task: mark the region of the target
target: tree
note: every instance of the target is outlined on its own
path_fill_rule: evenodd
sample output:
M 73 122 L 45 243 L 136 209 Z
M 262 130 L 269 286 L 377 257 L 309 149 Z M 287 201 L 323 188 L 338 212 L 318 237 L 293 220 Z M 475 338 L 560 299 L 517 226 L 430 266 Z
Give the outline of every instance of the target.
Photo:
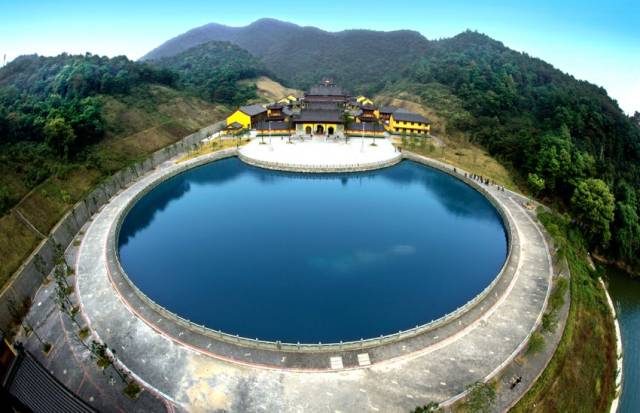
M 619 202 L 616 205 L 616 217 L 615 221 L 616 233 L 615 243 L 618 257 L 627 260 L 638 259 L 637 251 L 640 247 L 640 220 L 637 212 L 637 208 L 634 204 Z
M 438 403 L 434 402 L 430 402 L 425 405 L 416 407 L 412 413 L 431 413 L 442 412 L 443 410 L 444 409 L 440 408 Z
M 606 245 L 611 238 L 610 225 L 614 217 L 614 197 L 610 191 L 608 186 L 604 181 L 594 178 L 590 178 L 579 181 L 575 189 L 571 199 L 571 204 L 574 214 L 586 237 L 590 241 L 592 245 Z
M 62 117 L 56 117 L 46 122 L 45 127 L 44 126 L 45 142 L 50 148 L 59 155 L 67 159 L 69 154 L 70 149 L 76 138 L 75 134 L 73 130 Z
M 529 172 L 527 181 L 530 187 L 534 192 L 534 197 L 538 197 L 540 193 L 545 187 L 545 183 L 544 179 L 539 176 L 535 173 L 530 173 Z
M 7 187 L 3 185 L 0 185 L 0 214 L 2 214 L 7 210 L 9 209 L 13 201 L 12 201 L 10 193 Z
M 467 396 L 465 405 L 469 413 L 489 413 L 496 397 L 496 390 L 492 384 L 481 382 L 477 382 L 467 387 L 469 391 Z
M 621 181 L 617 188 L 616 197 L 619 201 L 616 204 L 615 218 L 612 227 L 613 231 L 616 235 L 613 239 L 613 250 L 618 258 L 631 261 L 638 260 L 638 254 L 640 247 L 640 218 L 638 214 L 638 201 L 636 191 L 629 185 L 625 181 Z

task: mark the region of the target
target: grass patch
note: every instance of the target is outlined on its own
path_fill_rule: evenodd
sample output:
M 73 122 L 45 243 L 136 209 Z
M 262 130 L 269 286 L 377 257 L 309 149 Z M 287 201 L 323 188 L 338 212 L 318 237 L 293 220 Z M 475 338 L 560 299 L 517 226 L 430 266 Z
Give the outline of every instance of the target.
M 231 148 L 235 148 L 237 145 L 242 146 L 247 144 L 251 140 L 247 139 L 242 139 L 238 142 L 234 139 L 228 139 L 222 140 L 218 139 L 214 139 L 202 145 L 201 145 L 196 149 L 191 151 L 178 159 L 175 163 L 180 163 L 203 155 L 225 149 Z
M 32 250 L 37 246 L 40 241 L 39 236 L 18 218 L 15 214 L 10 212 L 0 218 L 0 255 L 2 262 L 0 266 L 0 286 L 7 282 L 13 273 L 29 255 Z
M 543 350 L 545 343 L 544 338 L 540 332 L 535 331 L 530 338 L 526 352 L 527 355 L 535 354 Z
M 464 401 L 456 410 L 456 412 L 475 413 L 491 413 L 497 394 L 496 382 L 490 382 L 486 383 L 482 382 L 476 382 L 466 387 L 469 392 Z
M 542 330 L 545 332 L 550 332 L 556 329 L 557 323 L 557 314 L 558 312 L 564 304 L 565 299 L 564 298 L 569 285 L 567 278 L 558 278 L 556 282 L 553 290 L 549 298 L 548 308 L 542 319 Z
M 539 219 L 554 239 L 562 254 L 567 260 L 572 277 L 568 285 L 572 298 L 569 314 L 563 336 L 553 357 L 546 369 L 531 389 L 511 411 L 516 412 L 545 411 L 570 412 L 602 412 L 608 410 L 614 394 L 616 352 L 613 321 L 606 303 L 604 292 L 600 287 L 596 277 L 587 264 L 584 243 L 578 231 L 572 226 L 569 218 L 546 212 L 539 212 Z M 558 299 L 551 298 L 550 306 L 560 305 Z M 558 284 L 555 289 L 563 288 Z
M 516 191 L 518 188 L 511 175 L 507 169 L 480 147 L 454 139 L 443 137 L 438 137 L 445 144 L 442 146 L 436 146 L 433 138 L 423 137 L 405 139 L 403 144 L 402 139 L 397 139 L 397 142 L 410 151 L 447 163 L 475 174 L 481 175 L 492 180 L 505 187 Z

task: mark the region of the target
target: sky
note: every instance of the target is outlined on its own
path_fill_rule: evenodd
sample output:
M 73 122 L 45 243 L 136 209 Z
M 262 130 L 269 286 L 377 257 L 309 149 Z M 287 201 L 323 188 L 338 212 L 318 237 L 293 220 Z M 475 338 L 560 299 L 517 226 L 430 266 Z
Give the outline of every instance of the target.
M 163 42 L 194 27 L 213 22 L 234 26 L 242 26 L 262 17 L 269 17 L 331 31 L 358 28 L 377 30 L 411 29 L 430 39 L 450 37 L 466 29 L 476 30 L 504 43 L 508 47 L 542 59 L 578 78 L 603 86 L 628 115 L 640 110 L 640 0 L 589 0 L 451 1 L 388 0 L 384 1 L 314 0 L 260 0 L 225 1 L 209 0 L 153 1 L 141 0 L 133 1 L 113 0 L 100 2 L 63 0 L 0 0 L 0 58 L 9 61 L 22 54 L 56 55 L 62 52 L 75 53 L 91 53 L 110 56 L 125 55 L 132 59 L 137 59 Z

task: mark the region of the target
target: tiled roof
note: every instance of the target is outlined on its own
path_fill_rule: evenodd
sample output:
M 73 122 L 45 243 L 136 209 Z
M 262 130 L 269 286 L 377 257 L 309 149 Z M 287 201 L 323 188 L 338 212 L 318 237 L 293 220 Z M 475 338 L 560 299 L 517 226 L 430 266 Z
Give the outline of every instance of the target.
M 343 123 L 342 111 L 337 110 L 302 110 L 300 114 L 292 120 L 295 122 L 313 122 L 336 123 Z
M 73 393 L 58 380 L 28 352 L 24 352 L 17 358 L 7 385 L 9 393 L 15 397 L 32 411 L 36 412 L 68 412 L 91 413 L 96 411 Z
M 327 86 L 322 85 L 316 86 L 311 88 L 307 95 L 324 96 L 346 96 L 347 94 L 340 87 L 334 86 Z
M 244 126 L 243 125 L 237 122 L 234 122 L 228 125 L 227 126 L 228 129 L 240 129 Z
M 282 121 L 273 121 L 269 122 L 265 121 L 263 121 L 256 124 L 255 127 L 256 130 L 268 131 L 269 129 L 274 130 L 283 130 L 290 129 L 290 126 L 288 122 Z
M 417 122 L 421 123 L 430 124 L 430 120 L 419 114 L 411 112 L 399 111 L 395 111 L 392 116 L 396 121 L 413 122 Z
M 394 113 L 398 108 L 394 106 L 381 106 L 379 109 L 380 113 L 384 113 L 389 114 Z
M 260 114 L 266 112 L 265 108 L 259 104 L 255 104 L 253 105 L 246 106 L 242 106 L 238 109 L 242 112 L 250 116 L 255 116 Z
M 353 132 L 362 132 L 364 127 L 364 132 L 380 132 L 384 131 L 384 126 L 378 123 L 366 122 L 360 122 L 358 123 L 354 122 L 349 124 L 346 131 Z
M 317 102 L 313 101 L 311 102 L 307 102 L 305 106 L 306 106 L 306 109 L 311 110 L 338 110 L 338 107 L 336 102 Z

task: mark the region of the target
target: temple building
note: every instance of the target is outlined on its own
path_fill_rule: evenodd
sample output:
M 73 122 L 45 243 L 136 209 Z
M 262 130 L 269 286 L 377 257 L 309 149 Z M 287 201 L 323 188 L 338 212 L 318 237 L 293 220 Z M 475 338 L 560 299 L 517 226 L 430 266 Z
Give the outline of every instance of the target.
M 404 109 L 391 106 L 376 107 L 372 101 L 364 96 L 354 97 L 329 80 L 324 80 L 321 84 L 313 87 L 300 98 L 289 96 L 267 105 L 257 104 L 239 107 L 227 120 L 226 132 L 236 134 L 243 133 L 247 130 L 254 130 L 257 136 L 304 135 L 319 135 L 327 137 L 338 135 L 375 137 L 387 134 L 419 134 L 424 135 L 429 133 L 431 122 L 423 116 Z
M 359 122 L 378 122 L 378 118 L 377 118 L 375 113 L 377 109 L 373 104 L 365 104 L 361 104 L 359 117 L 358 115 L 357 120 Z
M 257 104 L 239 107 L 234 113 L 227 118 L 226 123 L 228 127 L 233 125 L 234 123 L 240 125 L 245 129 L 251 129 L 254 124 L 266 119 L 267 115 L 267 109 L 261 105 Z
M 391 114 L 393 114 L 398 108 L 394 106 L 382 106 L 377 110 L 378 116 L 378 118 L 383 121 L 389 121 Z
M 356 98 L 356 102 L 357 102 L 361 105 L 372 105 L 374 104 L 372 100 L 362 95 L 361 95 Z
M 330 136 L 344 131 L 344 121 L 343 110 L 334 105 L 334 108 L 312 108 L 306 107 L 301 110 L 300 114 L 292 118 L 292 122 L 297 133 L 309 135 L 316 134 Z
M 279 103 L 274 103 L 272 104 L 271 104 L 266 107 L 267 111 L 267 120 L 274 121 L 281 121 L 285 120 L 285 115 L 284 110 L 283 112 L 285 106 Z
M 388 130 L 393 133 L 400 134 L 406 133 L 407 134 L 429 134 L 431 122 L 422 115 L 404 110 L 399 109 L 393 112 L 390 116 L 388 126 Z
M 330 80 L 324 80 L 321 85 L 312 87 L 309 92 L 305 93 L 303 100 L 303 106 L 311 102 L 329 102 L 344 106 L 350 96 L 341 88 L 337 86 Z
M 257 136 L 287 136 L 294 132 L 289 122 L 282 120 L 273 121 L 271 120 L 267 120 L 265 121 L 261 121 L 256 124 L 254 128 Z
M 378 123 L 370 122 L 352 122 L 346 127 L 345 132 L 348 136 L 359 137 L 383 137 L 385 132 L 384 126 Z

